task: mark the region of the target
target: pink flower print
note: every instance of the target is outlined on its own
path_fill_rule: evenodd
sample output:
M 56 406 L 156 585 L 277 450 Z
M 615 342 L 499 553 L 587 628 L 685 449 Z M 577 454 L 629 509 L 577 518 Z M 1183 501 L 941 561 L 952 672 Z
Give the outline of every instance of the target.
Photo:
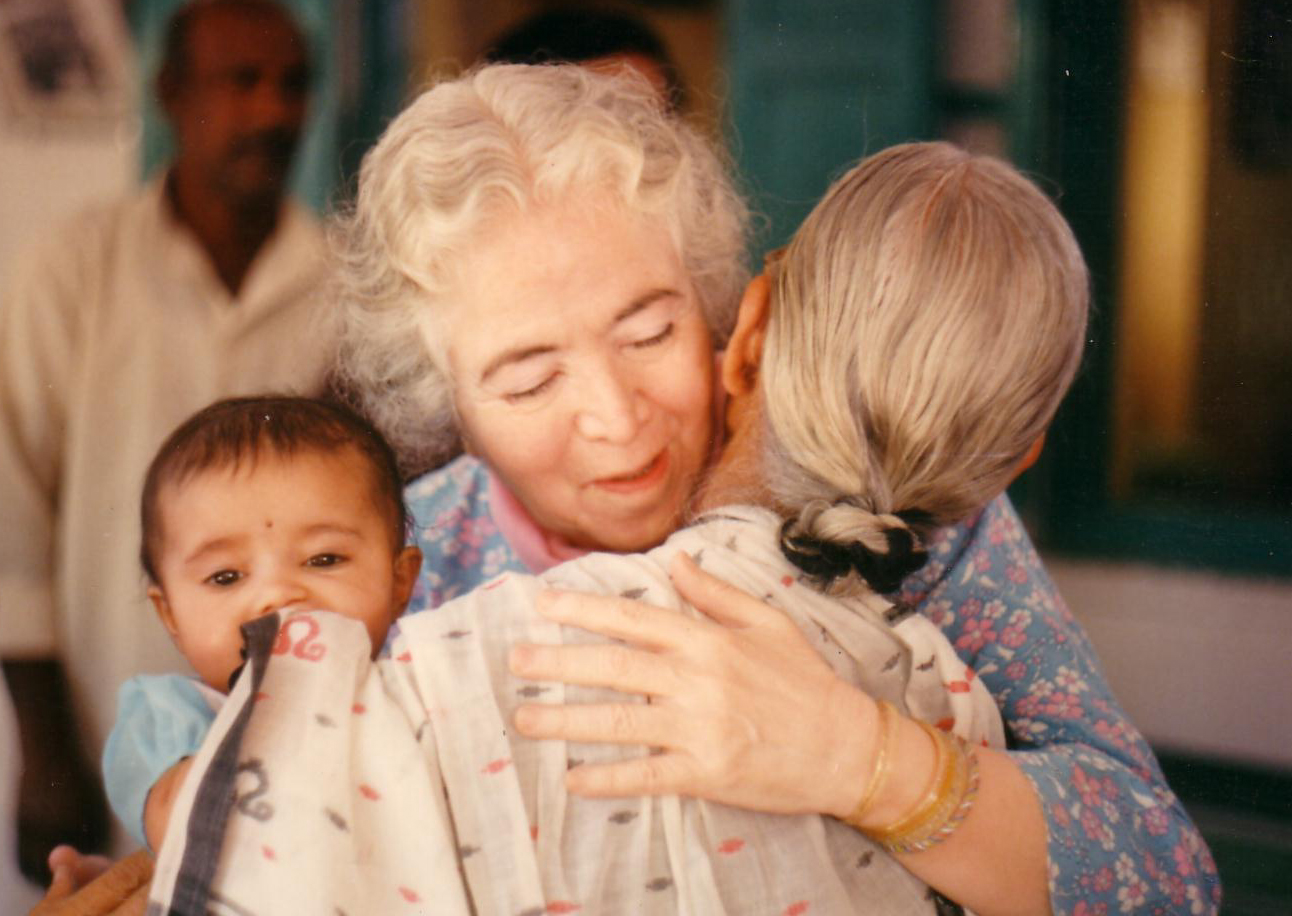
M 1051 717 L 1063 719 L 1076 719 L 1081 717 L 1083 712 L 1080 698 L 1075 694 L 1067 692 L 1057 691 L 1048 696 L 1042 704 L 1041 709 L 1044 714 Z
M 462 522 L 458 538 L 471 546 L 478 548 L 482 546 L 486 538 L 497 532 L 497 528 L 492 519 L 487 517 L 465 518 Z
M 1183 879 L 1178 875 L 1170 875 L 1159 885 L 1162 889 L 1170 898 L 1173 904 L 1178 907 L 1184 903 L 1185 897 L 1185 885 Z
M 1017 585 L 1023 585 L 1027 583 L 1028 579 L 1028 574 L 1026 568 L 1018 564 L 1011 564 L 1006 569 L 1005 573 L 1008 580 Z
M 1012 680 L 1019 680 L 1026 676 L 1027 672 L 1027 668 L 1026 664 L 1020 661 L 1010 663 L 1006 668 L 1005 673 L 1006 677 Z
M 1107 720 L 1099 719 L 1094 724 L 1095 733 L 1115 747 L 1122 749 L 1126 749 L 1126 743 L 1123 737 L 1124 729 L 1121 723 L 1111 724 Z
M 1088 684 L 1082 675 L 1065 666 L 1060 666 L 1054 678 L 1056 686 L 1074 694 L 1081 693 L 1088 689 Z
M 1122 886 L 1118 891 L 1117 895 L 1121 912 L 1128 913 L 1139 911 L 1144 905 L 1146 901 L 1147 887 L 1142 881 L 1136 880 L 1131 883 Z
M 1170 819 L 1166 812 L 1160 807 L 1155 807 L 1147 810 L 1143 816 L 1145 828 L 1150 835 L 1157 836 L 1163 836 L 1170 828 Z M 1181 851 L 1181 847 L 1176 847 L 1177 860 Z
M 1010 649 L 1017 649 L 1023 646 L 1027 641 L 1025 626 L 1021 626 L 1011 622 L 1001 632 L 999 638 L 1000 644 Z
M 1079 901 L 1073 911 L 1073 916 L 1106 916 L 1108 909 L 1106 903 L 1091 904 L 1085 901 Z
M 955 642 L 955 647 L 973 653 L 979 652 L 989 643 L 995 642 L 998 636 L 990 619 L 974 617 L 966 620 L 961 634 Z
M 981 613 L 983 605 L 980 599 L 974 598 L 970 598 L 963 602 L 958 609 L 957 615 L 962 619 L 968 619 L 976 617 Z
M 985 549 L 980 549 L 975 553 L 972 561 L 974 570 L 979 573 L 985 573 L 990 571 L 992 567 L 992 556 L 990 552 Z
M 1072 786 L 1077 792 L 1083 804 L 1090 808 L 1098 808 L 1103 802 L 1104 784 L 1096 778 L 1089 776 L 1081 766 L 1073 766 Z
M 1086 806 L 1081 812 L 1079 820 L 1085 834 L 1088 838 L 1097 842 L 1106 850 L 1111 851 L 1115 846 L 1114 836 L 1108 825 L 1101 819 L 1097 810 Z
M 945 599 L 938 599 L 928 603 L 924 610 L 925 614 L 936 626 L 944 628 L 955 620 L 955 616 L 951 609 L 951 603 Z M 919 603 L 917 599 L 911 603 Z
M 1040 711 L 1040 701 L 1036 696 L 1029 694 L 1019 699 L 1016 705 L 1016 713 L 1018 716 L 1030 719 L 1038 715 Z
M 1071 818 L 1067 809 L 1061 804 L 1056 802 L 1051 808 L 1052 816 L 1057 826 L 1066 830 L 1071 826 Z
M 1105 865 L 1095 872 L 1093 879 L 1093 886 L 1097 893 L 1105 893 L 1113 888 L 1114 880 L 1114 876 L 1112 870 Z
M 990 544 L 998 546 L 1010 539 L 1011 529 L 1011 525 L 1003 516 L 997 515 L 993 515 L 988 527 L 988 539 Z

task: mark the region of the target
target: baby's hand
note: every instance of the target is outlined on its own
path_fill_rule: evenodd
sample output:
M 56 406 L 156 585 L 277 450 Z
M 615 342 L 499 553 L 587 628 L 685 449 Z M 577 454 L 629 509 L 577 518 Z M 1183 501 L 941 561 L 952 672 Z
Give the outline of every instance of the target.
M 192 757 L 186 757 L 165 771 L 149 792 L 145 803 L 144 816 L 144 831 L 149 847 L 154 851 L 158 850 L 165 835 L 172 807 L 192 762 Z

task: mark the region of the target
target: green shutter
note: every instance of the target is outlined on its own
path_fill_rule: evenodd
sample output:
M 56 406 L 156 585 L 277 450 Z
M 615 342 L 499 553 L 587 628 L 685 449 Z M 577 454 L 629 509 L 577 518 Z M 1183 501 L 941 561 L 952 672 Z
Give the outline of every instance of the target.
M 933 129 L 933 3 L 929 0 L 899 2 L 868 0 L 731 0 L 727 17 L 727 71 L 730 75 L 731 148 L 756 209 L 771 219 L 766 234 L 759 238 L 760 247 L 773 247 L 787 238 L 830 183 L 845 167 L 873 151 L 899 142 L 930 137 Z

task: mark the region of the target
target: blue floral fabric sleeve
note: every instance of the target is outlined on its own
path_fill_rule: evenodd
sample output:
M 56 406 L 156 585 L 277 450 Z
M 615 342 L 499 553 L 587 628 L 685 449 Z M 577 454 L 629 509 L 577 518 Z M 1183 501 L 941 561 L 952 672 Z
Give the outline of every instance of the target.
M 1168 785 L 1147 743 L 1115 701 L 1086 634 L 1064 605 L 1008 499 L 1002 496 L 972 520 L 941 532 L 931 545 L 929 564 L 904 584 L 901 599 L 915 605 L 941 628 L 963 659 L 974 668 L 1002 708 L 1014 759 L 1038 791 L 1047 823 L 1051 902 L 1055 913 L 1088 916 L 1118 913 L 1214 914 L 1219 908 L 1221 886 L 1208 848 Z

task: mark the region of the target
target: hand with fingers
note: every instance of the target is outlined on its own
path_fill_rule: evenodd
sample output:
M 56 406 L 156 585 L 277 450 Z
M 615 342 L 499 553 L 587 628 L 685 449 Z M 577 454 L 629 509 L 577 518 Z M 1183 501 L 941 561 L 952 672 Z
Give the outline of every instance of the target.
M 140 850 L 114 864 L 99 856 L 85 856 L 68 846 L 58 846 L 50 853 L 49 864 L 53 877 L 46 895 L 28 916 L 143 916 L 154 863 L 146 851 Z
M 566 592 L 548 592 L 539 597 L 538 609 L 546 618 L 620 640 L 621 645 L 515 646 L 509 659 L 512 673 L 525 678 L 607 688 L 648 697 L 649 702 L 578 706 L 524 705 L 516 712 L 515 725 L 525 737 L 645 745 L 660 752 L 611 764 L 581 765 L 567 773 L 567 787 L 572 793 L 595 796 L 682 794 L 749 809 L 781 813 L 847 814 L 856 803 L 857 787 L 875 750 L 870 746 L 877 710 L 872 698 L 836 676 L 787 615 L 701 570 L 683 551 L 673 560 L 669 572 L 679 593 L 706 616 L 700 618 L 626 599 Z

